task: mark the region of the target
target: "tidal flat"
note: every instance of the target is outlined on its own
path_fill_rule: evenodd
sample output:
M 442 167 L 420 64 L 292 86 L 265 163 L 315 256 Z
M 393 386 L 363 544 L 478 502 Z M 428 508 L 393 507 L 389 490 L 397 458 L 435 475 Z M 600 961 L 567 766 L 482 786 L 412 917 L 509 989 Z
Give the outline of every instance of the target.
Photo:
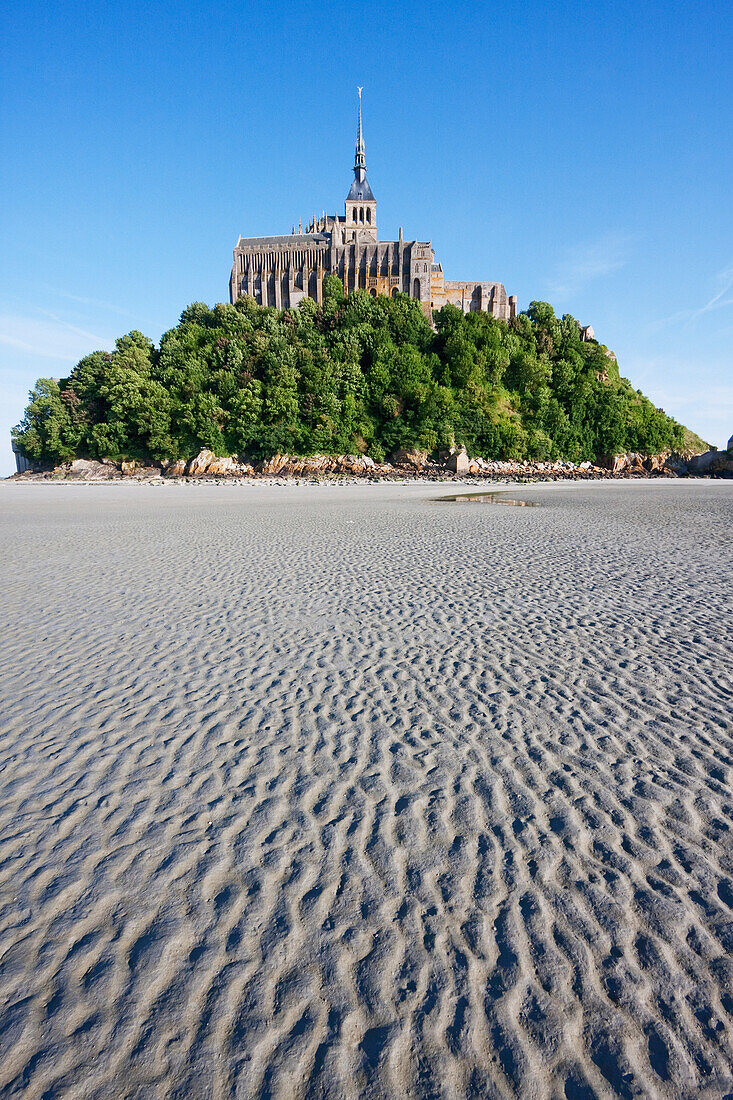
M 0 486 L 4 626 L 0 654 L 0 1096 L 25 1098 L 442 1098 L 716 1098 L 733 1091 L 733 481 L 656 481 L 510 487 L 507 495 L 542 507 L 477 507 L 475 502 L 435 504 L 445 485 L 176 486 L 5 484 Z

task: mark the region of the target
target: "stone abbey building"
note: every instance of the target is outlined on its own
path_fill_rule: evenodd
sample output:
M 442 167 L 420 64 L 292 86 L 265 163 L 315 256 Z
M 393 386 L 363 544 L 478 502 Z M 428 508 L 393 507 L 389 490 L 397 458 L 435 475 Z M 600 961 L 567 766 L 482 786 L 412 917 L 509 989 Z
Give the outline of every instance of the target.
M 235 248 L 230 284 L 230 298 L 232 302 L 244 295 L 250 295 L 260 304 L 284 308 L 295 306 L 305 296 L 321 302 L 323 277 L 328 274 L 338 275 L 347 293 L 360 287 L 373 295 L 393 295 L 403 292 L 420 301 L 427 316 L 447 303 L 454 304 L 466 312 L 483 310 L 506 321 L 516 315 L 516 296 L 508 296 L 501 282 L 445 281 L 441 264 L 437 263 L 430 241 L 404 240 L 401 228 L 398 240 L 378 240 L 377 203 L 366 176 L 365 147 L 362 133 L 361 92 L 359 88 L 359 107 L 354 178 L 346 198 L 344 214 L 324 215 L 312 221 L 304 233 L 301 225 L 288 235 L 239 239 Z

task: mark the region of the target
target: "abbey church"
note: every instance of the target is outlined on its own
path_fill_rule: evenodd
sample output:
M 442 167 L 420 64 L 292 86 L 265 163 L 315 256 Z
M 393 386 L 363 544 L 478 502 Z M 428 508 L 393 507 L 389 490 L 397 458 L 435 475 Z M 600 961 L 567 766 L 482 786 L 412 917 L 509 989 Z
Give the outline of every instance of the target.
M 235 248 L 230 284 L 231 302 L 250 294 L 258 303 L 283 309 L 297 305 L 306 295 L 321 303 L 323 278 L 328 274 L 338 275 L 347 293 L 360 287 L 375 296 L 406 293 L 420 302 L 427 316 L 447 303 L 454 304 L 466 312 L 482 310 L 507 321 L 516 315 L 516 296 L 508 296 L 502 283 L 444 280 L 441 263 L 436 263 L 431 241 L 405 240 L 401 228 L 398 240 L 378 240 L 377 202 L 366 176 L 365 146 L 362 131 L 361 92 L 359 88 L 359 107 L 354 175 L 345 203 L 345 214 L 324 215 L 312 221 L 304 233 L 301 225 L 286 235 L 239 239 Z

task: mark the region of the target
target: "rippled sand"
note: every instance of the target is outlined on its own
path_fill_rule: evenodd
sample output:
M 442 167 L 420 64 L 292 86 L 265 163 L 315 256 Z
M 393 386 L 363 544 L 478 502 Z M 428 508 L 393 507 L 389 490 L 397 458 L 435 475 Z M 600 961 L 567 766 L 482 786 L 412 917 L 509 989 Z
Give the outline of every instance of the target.
M 28 1098 L 411 1097 L 462 1098 L 721 1097 L 732 1091 L 733 937 L 733 482 L 575 485 L 514 490 L 539 508 L 426 503 L 446 486 L 2 486 L 3 629 L 0 646 L 0 1095 Z

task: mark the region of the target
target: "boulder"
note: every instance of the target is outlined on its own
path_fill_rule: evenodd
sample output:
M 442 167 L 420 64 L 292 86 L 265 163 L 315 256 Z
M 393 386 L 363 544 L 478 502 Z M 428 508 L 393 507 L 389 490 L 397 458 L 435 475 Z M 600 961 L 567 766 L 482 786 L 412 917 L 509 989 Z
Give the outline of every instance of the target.
M 729 451 L 723 451 L 715 452 L 716 456 L 711 463 L 708 472 L 712 475 L 723 475 L 727 476 L 733 474 L 733 458 L 729 458 Z
M 362 476 L 375 473 L 378 469 L 370 455 L 327 455 L 295 456 L 277 454 L 271 458 L 263 461 L 256 466 L 257 473 L 273 476 L 278 475 L 314 477 L 341 473 Z
M 186 474 L 190 476 L 201 476 L 206 473 L 210 464 L 216 461 L 216 457 L 213 452 L 207 449 L 202 449 L 198 454 L 188 462 L 186 469 Z
M 64 476 L 88 481 L 95 480 L 108 480 L 118 476 L 118 466 L 110 460 L 101 461 L 82 459 L 77 459 L 63 466 Z
M 666 454 L 648 455 L 644 460 L 643 465 L 647 472 L 652 473 L 659 473 L 664 471 L 666 461 L 668 456 Z
M 641 453 L 632 452 L 627 455 L 628 462 L 626 472 L 630 474 L 637 474 L 637 475 L 646 473 L 644 465 L 644 457 Z
M 315 477 L 329 473 L 336 469 L 337 463 L 336 457 L 323 455 L 302 456 L 286 456 L 286 460 L 280 472 L 290 475 Z
M 666 459 L 664 465 L 665 471 L 677 476 L 685 476 L 688 472 L 688 465 L 686 459 L 675 453 L 671 453 Z
M 282 455 L 278 453 L 270 459 L 259 462 L 255 468 L 259 473 L 272 475 L 279 474 L 288 461 L 288 455 Z
M 721 453 L 716 450 L 710 450 L 702 454 L 693 455 L 688 464 L 689 473 L 694 476 L 704 475 L 713 472 L 713 467 L 721 458 Z
M 191 477 L 218 477 L 222 478 L 251 476 L 254 472 L 254 468 L 249 464 L 241 461 L 237 455 L 217 457 L 211 450 L 205 449 L 187 463 L 183 460 L 178 460 L 168 465 L 165 471 L 166 476 L 180 476 L 184 474 Z
M 720 451 L 713 449 L 702 454 L 692 455 L 686 459 L 686 471 L 691 476 L 728 476 L 733 475 L 733 456 L 730 451 Z M 681 461 L 678 456 L 673 456 Z
M 163 471 L 165 476 L 170 477 L 179 477 L 185 475 L 187 463 L 185 459 L 179 459 L 165 464 Z
M 617 454 L 613 455 L 605 455 L 598 460 L 600 466 L 604 469 L 608 470 L 613 475 L 617 475 L 623 472 L 629 466 L 629 460 L 627 454 Z
M 360 476 L 371 473 L 375 470 L 375 464 L 371 457 L 363 455 L 341 455 L 336 457 L 336 467 L 339 472 L 345 472 Z
M 241 469 L 240 465 L 235 457 L 228 456 L 216 458 L 207 465 L 206 472 L 207 476 L 228 477 L 238 475 Z
M 428 456 L 426 451 L 415 450 L 397 449 L 390 457 L 393 464 L 397 466 L 408 466 L 416 469 L 420 469 L 426 465 Z
M 318 476 L 333 472 L 339 468 L 339 459 L 345 459 L 345 456 L 314 455 L 301 458 L 293 458 L 286 468 L 286 472 L 305 474 L 309 476 Z

